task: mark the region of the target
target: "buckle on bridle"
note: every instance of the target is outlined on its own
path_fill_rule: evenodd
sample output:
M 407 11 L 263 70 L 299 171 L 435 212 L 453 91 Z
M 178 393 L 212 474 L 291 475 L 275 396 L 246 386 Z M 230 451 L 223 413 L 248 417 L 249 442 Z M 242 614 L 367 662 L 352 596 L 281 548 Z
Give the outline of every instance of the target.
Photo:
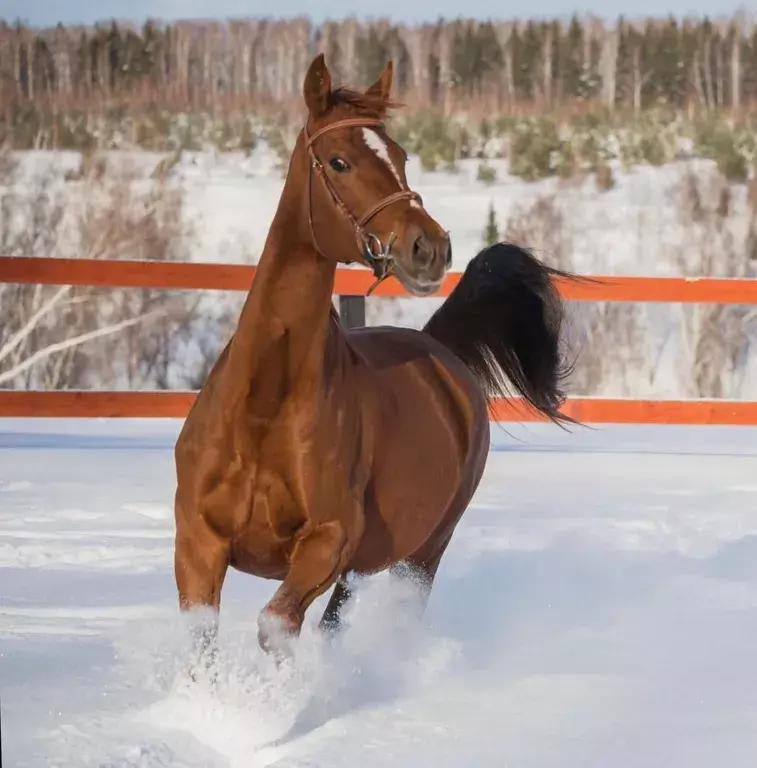
M 393 258 L 391 255 L 391 250 L 393 243 L 396 239 L 396 235 L 392 231 L 388 238 L 386 244 L 382 243 L 381 239 L 373 233 L 363 234 L 364 257 L 370 266 L 376 278 L 375 282 L 369 287 L 366 295 L 369 296 L 377 286 L 392 274 Z

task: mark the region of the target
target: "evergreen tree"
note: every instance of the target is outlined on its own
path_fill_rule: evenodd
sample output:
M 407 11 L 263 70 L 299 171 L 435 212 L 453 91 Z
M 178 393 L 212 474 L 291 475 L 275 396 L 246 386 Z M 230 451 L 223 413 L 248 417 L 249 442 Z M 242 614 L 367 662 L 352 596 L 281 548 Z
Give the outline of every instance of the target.
M 578 17 L 574 14 L 567 32 L 561 40 L 560 51 L 560 66 L 563 94 L 571 99 L 580 96 L 581 88 L 583 61 L 583 28 Z
M 389 55 L 384 37 L 374 26 L 370 26 L 366 34 L 360 36 L 356 52 L 357 62 L 358 81 L 367 84 L 373 83 L 380 75 L 384 68 Z
M 631 102 L 632 82 L 633 31 L 622 15 L 618 20 L 617 26 L 618 32 L 618 50 L 616 62 L 616 103 L 623 103 L 627 104 Z
M 675 18 L 671 17 L 662 27 L 650 27 L 647 51 L 648 56 L 644 63 L 646 68 L 654 74 L 650 76 L 646 95 L 650 101 L 678 106 L 682 106 L 684 102 L 689 73 L 686 69 L 682 46 L 682 36 Z
M 493 203 L 490 203 L 486 225 L 484 229 L 483 237 L 485 246 L 490 246 L 500 242 L 500 236 L 496 219 L 496 214 L 494 208 Z
M 687 20 L 682 24 L 681 35 L 681 55 L 683 63 L 683 70 L 681 79 L 684 96 L 683 104 L 685 105 L 695 94 L 695 88 L 693 80 L 699 46 L 697 24 Z
M 520 49 L 514 50 L 515 72 L 515 81 L 516 89 L 519 93 L 520 99 L 531 100 L 535 98 L 537 89 L 541 84 L 538 77 L 539 70 L 541 63 L 543 46 L 541 36 L 541 25 L 529 19 L 518 41 Z
M 750 36 L 745 39 L 742 45 L 742 64 L 743 72 L 742 76 L 743 86 L 742 98 L 743 102 L 747 102 L 757 100 L 757 26 L 752 32 Z
M 492 71 L 501 68 L 503 60 L 501 51 L 494 27 L 490 22 L 478 23 L 457 21 L 454 25 L 454 32 L 452 56 L 452 68 L 454 80 L 464 94 L 470 96 L 475 95 L 486 77 Z

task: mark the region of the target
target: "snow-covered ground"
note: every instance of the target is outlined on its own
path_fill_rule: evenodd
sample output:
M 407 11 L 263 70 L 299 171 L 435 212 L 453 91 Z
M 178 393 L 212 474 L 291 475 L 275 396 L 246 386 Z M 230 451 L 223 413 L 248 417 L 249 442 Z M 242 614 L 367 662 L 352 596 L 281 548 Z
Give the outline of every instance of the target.
M 757 446 L 752 428 L 603 427 L 565 433 L 546 425 L 496 427 L 485 479 L 445 558 L 424 621 L 416 621 L 406 589 L 380 576 L 363 582 L 339 643 L 324 647 L 311 629 L 323 600 L 311 611 L 294 668 L 275 674 L 257 650 L 254 620 L 275 584 L 231 573 L 224 592 L 222 627 L 223 673 L 218 691 L 188 690 L 180 682 L 186 631 L 178 616 L 172 572 L 173 445 L 179 422 L 90 422 L 0 421 L 0 694 L 2 698 L 4 765 L 15 768 L 283 766 L 317 768 L 367 766 L 568 768 L 753 767 L 757 761 Z

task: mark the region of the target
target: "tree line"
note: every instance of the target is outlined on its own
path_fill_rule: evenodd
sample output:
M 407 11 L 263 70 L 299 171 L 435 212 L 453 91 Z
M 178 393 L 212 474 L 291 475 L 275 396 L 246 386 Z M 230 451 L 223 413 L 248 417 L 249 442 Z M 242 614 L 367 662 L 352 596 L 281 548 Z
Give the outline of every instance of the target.
M 342 82 L 366 84 L 376 77 L 389 57 L 395 61 L 395 96 L 413 109 L 430 108 L 449 114 L 461 109 L 510 114 L 526 111 L 546 111 L 587 102 L 638 111 L 660 104 L 677 108 L 740 109 L 757 103 L 757 30 L 744 13 L 725 19 L 618 19 L 610 25 L 592 17 L 574 16 L 571 20 L 498 22 L 463 19 L 414 26 L 352 20 L 315 24 L 306 17 L 284 21 L 272 19 L 132 25 L 110 22 L 88 27 L 29 28 L 19 24 L 0 22 L 0 110 L 13 111 L 33 105 L 48 111 L 155 104 L 179 110 L 221 110 L 229 106 L 258 107 L 299 103 L 302 77 L 314 53 L 323 51 L 332 70 Z

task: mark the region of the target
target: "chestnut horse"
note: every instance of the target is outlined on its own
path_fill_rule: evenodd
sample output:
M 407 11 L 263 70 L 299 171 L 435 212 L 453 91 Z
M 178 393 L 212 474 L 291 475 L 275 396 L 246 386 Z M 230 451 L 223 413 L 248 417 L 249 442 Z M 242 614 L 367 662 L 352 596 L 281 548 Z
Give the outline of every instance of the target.
M 419 196 L 409 189 L 405 173 L 406 153 L 384 131 L 392 77 L 391 61 L 377 82 L 364 92 L 333 88 L 322 54 L 311 63 L 302 87 L 309 115 L 296 143 L 277 210 L 234 335 L 220 355 L 187 418 L 176 445 L 175 572 L 181 610 L 209 607 L 213 637 L 228 566 L 249 574 L 282 582 L 259 616 L 259 642 L 264 649 L 276 648 L 274 626 L 284 639 L 298 635 L 307 609 L 319 595 L 336 585 L 320 624 L 325 631 L 338 626 L 340 609 L 349 595 L 345 576 L 406 567 L 421 576 L 426 600 L 440 560 L 482 477 L 489 449 L 489 400 L 507 393 L 508 380 L 528 404 L 556 422 L 563 422 L 561 380 L 566 371 L 558 344 L 564 312 L 549 269 L 519 247 L 500 243 L 481 252 L 470 262 L 459 284 L 421 331 L 392 327 L 342 328 L 332 303 L 336 264 L 359 261 L 372 269 L 379 280 L 393 274 L 413 296 L 436 293 L 452 261 L 448 233 L 426 211 Z

